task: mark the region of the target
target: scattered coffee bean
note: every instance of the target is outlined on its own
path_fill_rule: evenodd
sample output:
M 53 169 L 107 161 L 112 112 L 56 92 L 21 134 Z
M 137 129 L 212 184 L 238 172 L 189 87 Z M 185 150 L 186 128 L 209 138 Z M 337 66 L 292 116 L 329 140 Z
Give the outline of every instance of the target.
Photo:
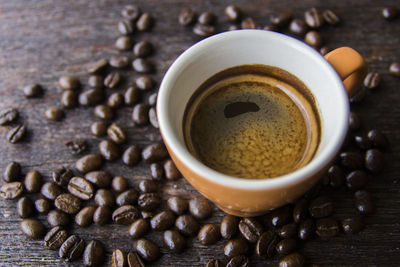
M 41 188 L 41 195 L 48 199 L 53 200 L 55 200 L 57 196 L 61 194 L 62 192 L 62 188 L 56 184 L 52 182 L 48 182 L 44 184 L 43 185 Z
M 82 152 L 86 151 L 88 147 L 88 143 L 84 140 L 72 140 L 65 143 L 66 146 L 73 155 L 77 155 L 82 153 Z
M 136 43 L 133 49 L 133 52 L 135 56 L 139 58 L 143 58 L 148 56 L 152 54 L 154 50 L 152 43 L 146 40 Z
M 212 208 L 209 202 L 203 197 L 196 197 L 189 200 L 189 210 L 192 216 L 193 216 L 197 219 L 201 219 L 200 220 L 210 217 L 212 210 Z
M 82 227 L 86 227 L 90 225 L 93 221 L 93 216 L 95 212 L 96 208 L 93 206 L 87 206 L 83 208 L 76 214 L 75 219 L 75 223 L 80 226 Z
M 181 234 L 188 237 L 192 237 L 196 236 L 199 230 L 199 225 L 198 223 L 192 216 L 188 215 L 185 214 L 178 217 L 175 222 L 175 226 Z
M 110 190 L 104 189 L 101 189 L 97 190 L 96 194 L 94 197 L 94 201 L 96 202 L 97 206 L 107 206 L 111 207 L 115 205 L 115 200 L 114 196 Z
M 249 267 L 250 265 L 249 259 L 246 256 L 242 255 L 238 255 L 240 256 L 236 256 L 229 260 L 229 261 L 226 266 L 227 267 Z
M 149 31 L 152 27 L 154 23 L 154 20 L 152 16 L 148 13 L 143 13 L 139 18 L 136 23 L 136 28 L 140 31 Z
M 173 212 L 178 215 L 181 215 L 185 213 L 188 208 L 188 204 L 186 200 L 182 198 L 177 196 L 172 196 L 174 197 L 170 197 L 167 201 L 167 205 L 169 209 Z
M 24 182 L 25 190 L 30 193 L 36 193 L 40 191 L 42 184 L 42 178 L 41 174 L 37 171 L 36 170 L 32 170 L 26 174 Z
M 364 190 L 359 190 L 354 193 L 354 201 L 356 209 L 362 214 L 364 215 L 368 215 L 374 213 L 375 209 L 375 207 L 372 201 L 372 199 L 370 193 Z
M 62 93 L 61 97 L 60 102 L 63 108 L 73 108 L 77 106 L 78 104 L 78 97 L 75 91 L 71 90 L 66 90 Z
M 152 229 L 158 231 L 164 231 L 172 227 L 175 221 L 175 217 L 173 213 L 170 211 L 161 211 L 154 215 L 152 219 L 150 220 L 150 224 Z
M 215 26 L 211 25 L 207 25 L 199 23 L 196 23 L 194 27 L 193 28 L 193 33 L 198 36 L 201 37 L 207 37 L 212 35 L 216 33 L 216 30 Z
M 220 229 L 221 236 L 226 239 L 230 239 L 231 238 L 236 234 L 238 230 L 239 220 L 237 217 L 230 215 L 226 215 L 222 220 L 221 222 Z
M 60 258 L 64 258 L 67 262 L 71 262 L 77 259 L 81 256 L 83 252 L 85 247 L 85 243 L 84 240 L 79 237 L 75 235 L 72 235 L 66 239 L 59 249 L 59 256 Z
M 275 246 L 277 253 L 278 253 L 282 255 L 287 255 L 293 252 L 297 247 L 297 243 L 295 239 L 290 238 L 288 239 L 284 239 L 277 243 L 276 248 Z
M 333 50 L 329 47 L 327 46 L 322 46 L 319 51 L 322 56 L 324 56 Z
M 168 230 L 163 233 L 163 243 L 166 248 L 171 251 L 177 253 L 181 253 L 184 249 L 186 247 L 186 243 L 185 239 L 178 231 L 172 230 Z
M 87 72 L 90 74 L 98 74 L 104 71 L 108 64 L 108 61 L 104 59 L 101 59 L 97 61 L 89 64 L 87 66 Z
M 146 220 L 142 218 L 135 220 L 130 226 L 128 231 L 131 238 L 135 239 L 143 237 L 149 231 L 150 227 L 149 222 Z
M 236 256 L 242 255 L 246 255 L 248 251 L 249 247 L 247 241 L 244 239 L 240 238 L 236 238 L 230 240 L 225 244 L 223 248 L 225 256 L 230 259 Z
M 86 106 L 84 107 L 90 106 L 94 106 L 102 102 L 104 98 L 104 93 L 101 89 L 97 88 L 93 89 L 87 90 L 79 94 L 79 96 L 78 101 L 81 106 Z
M 126 140 L 126 136 L 124 131 L 120 125 L 116 123 L 112 123 L 107 129 L 107 133 L 111 140 L 113 140 L 115 143 L 120 144 L 124 143 Z
M 308 208 L 308 201 L 303 198 L 296 202 L 296 203 L 293 209 L 293 219 L 295 223 L 299 223 L 303 221 L 307 216 Z
M 279 240 L 278 236 L 272 231 L 266 231 L 259 237 L 256 244 L 256 248 L 255 248 L 257 256 L 265 258 L 271 258 L 274 256 L 275 252 L 275 248 Z
M 160 206 L 161 202 L 161 200 L 157 193 L 145 193 L 143 194 L 141 194 L 138 199 L 138 205 L 142 210 L 147 211 L 153 211 Z
M 139 216 L 139 211 L 134 206 L 130 205 L 125 205 L 118 208 L 113 212 L 112 216 L 112 220 L 117 224 L 124 225 L 128 225 L 134 222 Z
M 91 125 L 90 130 L 93 135 L 98 137 L 103 136 L 106 134 L 107 128 L 107 123 L 102 121 L 97 121 L 99 122 L 95 122 Z
M 114 93 L 110 95 L 107 101 L 107 105 L 110 107 L 115 109 L 120 107 L 122 106 L 124 102 L 124 98 L 122 94 L 118 93 Z
M 124 51 L 130 50 L 132 47 L 134 43 L 133 39 L 131 37 L 125 36 L 122 36 L 118 37 L 115 43 L 115 47 L 119 50 Z
M 323 17 L 318 9 L 314 8 L 310 8 L 312 9 L 307 10 L 304 15 L 305 21 L 308 26 L 315 29 L 321 27 L 323 23 L 324 22 Z
M 54 182 L 61 186 L 63 186 L 67 185 L 70 180 L 74 175 L 71 169 L 70 169 L 63 166 L 56 170 L 57 171 L 52 172 L 52 177 Z
M 300 36 L 302 36 L 307 32 L 308 28 L 308 27 L 304 20 L 300 19 L 293 19 L 290 24 L 289 27 L 289 29 L 291 32 Z
M 323 238 L 329 238 L 338 235 L 339 231 L 339 226 L 336 220 L 332 218 L 321 218 L 323 219 L 318 219 L 316 222 L 316 231 L 317 235 Z
M 226 266 L 217 259 L 211 259 L 207 262 L 206 267 L 221 267 Z
M 43 93 L 43 88 L 38 84 L 32 84 L 34 85 L 29 85 L 24 87 L 23 89 L 23 93 L 24 97 L 29 98 L 35 98 L 41 96 Z
M 328 170 L 327 172 L 327 176 L 329 180 L 329 185 L 334 188 L 337 188 L 343 185 L 344 181 L 344 174 L 341 168 L 337 165 L 332 165 Z
M 224 12 L 226 16 L 230 21 L 235 22 L 239 20 L 241 16 L 241 11 L 238 6 L 232 5 L 230 5 L 226 7 Z
M 214 13 L 210 12 L 204 12 L 200 14 L 198 18 L 198 22 L 201 24 L 207 25 L 211 25 L 215 24 L 216 20 L 216 17 Z
M 154 81 L 151 77 L 147 76 L 140 76 L 140 77 L 136 79 L 136 84 L 137 88 L 141 89 L 142 90 L 151 90 L 154 86 Z
M 389 73 L 394 76 L 396 77 L 400 77 L 400 63 L 398 62 L 394 62 L 390 65 L 389 69 Z
M 112 210 L 107 206 L 99 206 L 101 207 L 97 207 L 94 213 L 93 218 L 93 222 L 99 225 L 103 225 L 107 224 L 110 220 L 112 215 Z
M 339 24 L 340 23 L 340 19 L 338 15 L 333 11 L 329 9 L 323 11 L 322 15 L 325 21 L 326 22 L 331 25 L 335 26 Z
M 57 227 L 54 227 L 45 235 L 44 240 L 45 246 L 49 248 L 48 249 L 52 250 L 56 250 L 60 248 L 60 247 L 68 237 L 68 232 L 59 226 L 55 226 Z
M 111 184 L 111 182 L 112 178 L 110 173 L 106 171 L 93 171 L 86 174 L 85 177 L 86 180 L 100 188 L 108 188 Z
M 368 73 L 364 80 L 364 86 L 370 89 L 374 89 L 378 87 L 381 81 L 381 77 L 379 73 L 375 72 L 371 72 L 369 73 Z
M 386 7 L 382 9 L 382 15 L 386 20 L 391 21 L 397 18 L 400 14 L 400 10 L 396 7 Z
M 318 48 L 322 45 L 323 39 L 322 41 L 322 37 L 318 32 L 314 31 L 310 31 L 306 33 L 305 38 L 305 42 L 311 46 L 317 48 Z
M 219 227 L 215 224 L 206 224 L 199 230 L 198 235 L 198 239 L 202 245 L 210 245 L 214 244 L 221 238 L 220 233 Z
M 196 18 L 196 12 L 191 9 L 192 8 L 183 8 L 179 15 L 178 20 L 179 24 L 183 26 L 187 26 L 193 24 Z
M 23 219 L 21 223 L 20 224 L 20 229 L 25 236 L 31 239 L 39 239 L 43 237 L 45 233 L 45 228 L 43 224 L 38 220 L 29 218 L 30 219 Z
M 332 214 L 334 210 L 334 208 L 332 200 L 325 196 L 320 196 L 311 201 L 309 205 L 309 211 L 312 217 L 317 218 L 327 217 L 328 216 Z
M 129 87 L 124 94 L 124 101 L 126 105 L 131 105 L 136 103 L 139 102 L 140 98 L 140 91 L 138 88 L 134 87 Z
M 104 262 L 105 256 L 105 249 L 103 245 L 100 241 L 96 240 L 91 240 L 87 245 L 83 253 L 83 262 L 85 266 L 89 266 L 93 267 L 100 266 Z
M 64 226 L 65 227 L 69 225 L 70 219 L 69 215 L 62 211 L 57 209 L 56 209 L 49 211 L 49 213 L 47 215 L 47 223 L 52 227 L 60 226 Z
M 376 149 L 370 149 L 366 151 L 365 156 L 365 160 L 364 164 L 366 169 L 374 173 L 377 173 L 382 171 L 384 166 L 384 158 L 382 152 Z
M 127 68 L 130 64 L 130 60 L 127 56 L 123 56 L 119 55 L 120 56 L 112 56 L 109 61 L 110 66 L 111 66 L 115 68 L 120 69 Z M 107 82 L 112 82 L 110 81 L 109 81 Z M 115 77 L 114 78 L 115 80 Z
M 109 161 L 113 161 L 120 157 L 120 150 L 117 144 L 109 140 L 104 140 L 99 143 L 98 148 L 100 154 L 105 160 Z
M 119 84 L 122 78 L 119 72 L 112 72 L 106 76 L 104 80 L 104 85 L 105 87 L 113 89 L 117 87 Z
M 261 26 L 253 19 L 254 18 L 248 17 L 243 20 L 242 20 L 241 24 L 241 28 L 244 29 L 257 29 Z
M 37 212 L 42 213 L 48 213 L 52 207 L 52 206 L 51 202 L 47 199 L 43 198 L 40 198 L 35 201 L 35 208 Z
M 297 224 L 293 223 L 290 223 L 283 226 L 279 229 L 278 229 L 277 233 L 281 238 L 285 238 L 285 239 L 294 237 L 297 233 Z
M 59 78 L 58 83 L 59 87 L 64 90 L 75 90 L 79 89 L 80 85 L 78 78 L 71 76 L 63 76 Z
M 389 145 L 387 138 L 381 131 L 373 129 L 373 130 L 368 131 L 367 136 L 367 137 L 370 141 L 371 142 L 373 147 L 376 148 L 383 150 L 387 149 Z
M 307 219 L 300 223 L 300 224 L 298 228 L 298 237 L 302 240 L 308 240 L 314 236 L 315 230 L 315 224 L 313 220 L 314 219 Z
M 284 225 L 289 222 L 289 220 L 292 214 L 292 212 L 290 208 L 291 207 L 287 205 L 285 206 L 284 206 L 271 212 L 270 217 L 270 221 L 272 226 L 276 227 L 280 227 Z
M 364 160 L 361 154 L 357 152 L 342 152 L 339 156 L 340 161 L 342 165 L 343 166 L 347 168 L 352 170 L 356 169 L 360 169 L 363 165 Z
M 282 12 L 275 13 L 270 16 L 270 21 L 272 25 L 279 27 L 283 27 L 287 25 L 291 20 L 293 17 L 293 13 L 289 11 L 280 11 Z
M 347 234 L 355 234 L 361 231 L 364 227 L 364 223 L 361 217 L 349 217 L 351 218 L 346 218 L 342 220 L 341 221 L 341 227 L 344 233 Z
M 157 245 L 155 244 L 151 241 L 144 238 L 140 238 L 142 239 L 137 240 L 134 245 L 134 248 L 139 255 L 144 259 L 149 262 L 157 260 L 160 256 L 160 251 Z
M 68 186 L 68 192 L 82 200 L 88 200 L 92 198 L 94 194 L 94 188 L 93 186 L 90 182 L 83 178 L 79 177 L 74 177 L 69 181 Z
M 122 160 L 125 165 L 130 166 L 134 166 L 138 164 L 140 160 L 141 156 L 141 152 L 139 147 L 135 145 L 131 145 L 125 150 L 122 156 Z
M 125 18 L 132 21 L 136 21 L 139 17 L 141 13 L 141 11 L 139 7 L 135 5 L 126 5 L 121 12 L 121 15 Z
M 64 212 L 70 214 L 76 214 L 80 209 L 81 204 L 81 200 L 72 194 L 64 193 L 62 194 L 61 194 L 56 198 L 54 203 L 55 207 Z
M 64 116 L 64 112 L 60 107 L 54 106 L 49 108 L 45 111 L 44 115 L 47 120 L 54 121 L 60 121 Z
M 137 201 L 138 197 L 138 193 L 133 189 L 129 189 L 119 194 L 116 200 L 116 202 L 118 206 L 129 205 L 134 205 Z
M 18 110 L 14 108 L 5 108 L 7 109 L 0 110 L 0 125 L 5 125 L 14 121 L 18 118 L 19 114 Z
M 242 235 L 251 243 L 255 243 L 261 235 L 263 232 L 263 228 L 261 224 L 254 218 L 243 218 L 239 223 L 239 229 Z
M 150 165 L 150 169 L 151 177 L 155 180 L 159 181 L 163 179 L 164 175 L 164 170 L 162 165 L 158 163 L 153 163 Z
M 157 192 L 158 188 L 157 184 L 152 180 L 141 180 L 139 183 L 138 187 L 140 192 L 145 193 L 150 193 Z
M 179 170 L 176 167 L 172 160 L 171 161 L 170 159 L 165 161 L 163 166 L 164 168 L 165 177 L 169 180 L 175 180 L 181 177 Z
M 21 171 L 21 167 L 19 163 L 15 162 L 10 162 L 6 167 L 3 176 L 3 180 L 7 182 L 10 182 L 15 181 L 20 179 Z
M 359 129 L 361 125 L 361 122 L 359 117 L 356 113 L 352 112 L 350 112 L 349 119 L 349 127 L 351 131 L 355 131 Z
M 371 142 L 368 138 L 367 136 L 363 135 L 354 135 L 354 136 L 353 140 L 356 146 L 363 150 L 367 150 L 371 148 L 372 146 Z
M 351 172 L 346 176 L 346 184 L 349 189 L 354 190 L 358 190 L 362 188 L 366 185 L 368 181 L 368 177 L 366 173 L 364 171 L 360 170 L 356 170 Z
M 145 267 L 145 265 L 140 257 L 137 253 L 129 252 L 127 258 L 128 267 Z
M 168 155 L 168 153 L 166 149 L 164 144 L 160 143 L 154 143 L 145 147 L 142 151 L 142 156 L 143 160 L 147 163 L 153 163 L 161 160 L 167 157 Z
M 88 79 L 88 83 L 89 87 L 97 89 L 99 89 L 103 88 L 104 84 L 104 78 L 102 76 L 98 75 L 90 75 Z
M 18 215 L 22 218 L 27 218 L 31 216 L 33 214 L 34 210 L 34 205 L 33 201 L 29 198 L 25 196 L 21 198 L 20 198 L 17 203 L 17 211 Z
M 279 267 L 301 267 L 305 265 L 305 260 L 304 256 L 297 252 L 296 252 L 286 256 L 279 261 Z
M 113 251 L 111 259 L 111 267 L 126 267 L 127 263 L 126 257 L 124 252 L 122 250 L 118 249 L 117 249 Z M 134 267 L 134 266 L 135 265 L 131 266 Z M 130 265 L 129 267 L 131 267 Z
M 158 94 L 156 93 L 151 94 L 148 98 L 148 105 L 153 106 L 155 106 L 157 102 L 157 98 Z
M 27 127 L 23 124 L 19 124 L 8 131 L 6 138 L 7 138 L 8 142 L 14 144 L 22 140 L 22 139 L 25 135 L 27 131 Z
M 129 185 L 127 179 L 121 176 L 117 176 L 113 178 L 111 184 L 113 190 L 118 193 L 125 191 L 128 187 Z
M 141 58 L 137 58 L 132 62 L 132 66 L 135 71 L 139 73 L 149 74 L 154 72 L 155 70 L 155 68 L 153 64 L 150 60 Z
M 134 33 L 135 29 L 135 25 L 131 20 L 127 19 L 123 19 L 119 21 L 117 27 L 119 32 L 124 35 L 128 35 Z M 112 67 L 111 63 L 110 61 L 110 64 Z

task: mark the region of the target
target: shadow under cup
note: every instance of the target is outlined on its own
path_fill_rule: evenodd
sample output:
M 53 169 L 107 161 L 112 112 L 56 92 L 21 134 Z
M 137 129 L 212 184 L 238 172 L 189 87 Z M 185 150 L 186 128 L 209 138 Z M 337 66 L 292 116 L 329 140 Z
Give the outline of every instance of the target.
M 347 131 L 349 106 L 347 94 L 340 78 L 334 69 L 322 56 L 309 46 L 293 38 L 277 33 L 260 30 L 240 30 L 228 32 L 213 36 L 202 41 L 189 48 L 175 61 L 166 74 L 160 87 L 157 104 L 157 110 L 161 133 L 172 158 L 183 175 L 197 190 L 212 201 L 219 207 L 230 214 L 242 216 L 256 216 L 292 201 L 307 191 L 319 178 L 333 160 L 340 148 Z M 321 122 L 321 133 L 319 146 L 312 160 L 305 166 L 291 173 L 271 179 L 243 179 L 228 176 L 211 169 L 192 156 L 186 147 L 182 127 L 186 105 L 195 91 L 202 83 L 215 74 L 230 67 L 247 64 L 261 64 L 273 66 L 286 70 L 301 80 L 313 94 L 318 108 Z

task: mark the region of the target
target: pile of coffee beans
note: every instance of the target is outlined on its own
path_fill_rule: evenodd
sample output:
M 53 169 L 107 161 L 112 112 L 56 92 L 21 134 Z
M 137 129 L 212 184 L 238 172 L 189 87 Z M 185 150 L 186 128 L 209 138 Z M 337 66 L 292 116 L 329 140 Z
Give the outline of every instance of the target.
M 224 216 L 219 224 L 205 222 L 212 214 L 213 206 L 203 196 L 187 199 L 177 196 L 170 196 L 164 201 L 160 191 L 164 180 L 173 181 L 181 177 L 163 143 L 156 142 L 143 146 L 129 143 L 129 136 L 121 125 L 113 121 L 119 108 L 123 106 L 132 107 L 132 120 L 136 127 L 149 126 L 158 128 L 157 116 L 155 106 L 157 97 L 156 82 L 151 75 L 157 70 L 156 65 L 149 59 L 156 51 L 150 40 L 136 40 L 136 32 L 150 31 L 155 23 L 152 14 L 143 12 L 138 6 L 130 5 L 121 10 L 122 17 L 116 26 L 121 35 L 115 42 L 115 47 L 119 52 L 107 59 L 100 59 L 87 65 L 88 89 L 76 76 L 66 75 L 59 78 L 58 85 L 62 92 L 59 105 L 49 107 L 44 113 L 44 118 L 50 121 L 63 121 L 68 110 L 79 106 L 92 108 L 96 119 L 88 130 L 94 136 L 101 139 L 98 144 L 98 152 L 87 154 L 89 144 L 85 139 L 71 140 L 64 144 L 73 155 L 80 155 L 73 166 L 59 166 L 52 174 L 52 181 L 46 181 L 38 170 L 30 170 L 22 181 L 21 166 L 16 162 L 9 162 L 3 174 L 4 183 L 0 188 L 0 197 L 11 200 L 17 199 L 17 213 L 21 218 L 20 228 L 22 233 L 31 239 L 42 239 L 48 249 L 57 251 L 60 258 L 71 261 L 82 258 L 84 266 L 98 266 L 104 263 L 107 248 L 98 240 L 85 240 L 74 233 L 70 226 L 88 227 L 93 224 L 100 226 L 112 223 L 126 227 L 126 235 L 133 239 L 133 251 L 126 252 L 113 247 L 110 266 L 145 266 L 145 262 L 157 261 L 162 255 L 160 247 L 147 236 L 152 231 L 162 236 L 162 245 L 168 252 L 183 253 L 195 239 L 203 246 L 212 246 L 222 239 L 224 243 L 220 250 L 225 260 L 217 258 L 209 259 L 205 266 L 235 266 L 250 266 L 252 255 L 264 259 L 280 259 L 279 266 L 304 266 L 307 260 L 298 250 L 309 240 L 316 237 L 327 239 L 340 234 L 356 234 L 364 229 L 364 216 L 373 214 L 375 209 L 373 198 L 365 188 L 373 176 L 379 174 L 384 169 L 384 152 L 390 148 L 385 134 L 375 129 L 365 129 L 356 113 L 350 112 L 348 138 L 337 159 L 317 185 L 296 201 L 261 216 L 253 218 L 240 218 L 229 215 Z M 269 25 L 263 27 L 235 5 L 229 5 L 224 12 L 230 24 L 229 30 L 248 29 L 261 29 L 285 32 L 301 39 L 324 55 L 331 50 L 325 45 L 319 31 L 325 27 L 340 25 L 341 19 L 332 9 L 320 10 L 311 8 L 305 12 L 303 18 L 295 18 L 292 12 L 288 11 L 271 14 Z M 198 14 L 188 6 L 179 13 L 178 21 L 181 26 L 193 26 L 192 30 L 197 36 L 204 37 L 217 33 L 218 16 L 210 11 Z M 119 160 L 127 166 L 133 167 L 141 163 L 148 165 L 150 177 L 132 186 L 129 179 L 122 176 L 115 176 L 103 168 L 105 162 Z M 335 213 L 335 205 L 329 195 L 333 190 L 344 187 L 353 192 L 355 216 L 344 218 Z M 18 120 L 19 111 L 13 107 L 0 111 L 0 125 L 12 125 L 7 136 L 9 143 L 16 143 L 23 138 L 27 130 L 23 123 L 13 125 Z M 360 102 L 366 94 L 366 90 L 372 91 L 379 87 L 382 79 L 380 73 L 372 72 L 366 76 L 361 92 L 351 99 L 352 104 Z M 45 90 L 38 83 L 23 88 L 23 95 L 27 98 L 40 97 Z M 124 71 L 130 68 L 139 75 L 134 84 L 124 89 Z M 386 8 L 381 11 L 384 18 L 394 21 L 399 12 L 390 8 Z M 400 77 L 400 63 L 392 63 L 389 73 Z M 49 229 L 39 220 L 35 218 L 36 214 L 46 214 Z

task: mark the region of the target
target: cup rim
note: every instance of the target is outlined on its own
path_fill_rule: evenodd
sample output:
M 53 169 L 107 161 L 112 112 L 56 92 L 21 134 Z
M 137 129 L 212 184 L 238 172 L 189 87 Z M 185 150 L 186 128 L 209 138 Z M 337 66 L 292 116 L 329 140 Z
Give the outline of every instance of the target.
M 292 37 L 279 33 L 263 30 L 237 30 L 217 34 L 202 40 L 185 50 L 173 63 L 167 71 L 161 83 L 157 99 L 157 111 L 160 131 L 165 142 L 169 148 L 182 163 L 193 172 L 202 177 L 214 183 L 239 189 L 252 190 L 260 190 L 277 188 L 294 184 L 299 183 L 312 177 L 323 169 L 328 163 L 332 162 L 334 158 L 337 154 L 344 140 L 347 133 L 348 125 L 349 103 L 347 94 L 342 81 L 336 71 L 322 55 L 306 44 Z M 290 173 L 276 177 L 261 179 L 248 179 L 230 176 L 216 171 L 206 166 L 189 152 L 185 144 L 180 141 L 178 136 L 174 135 L 171 125 L 171 121 L 168 117 L 167 104 L 175 80 L 179 78 L 181 72 L 180 70 L 189 64 L 193 56 L 214 43 L 223 42 L 228 42 L 233 38 L 243 39 L 250 36 L 259 35 L 259 34 L 288 43 L 291 47 L 295 47 L 300 49 L 310 57 L 317 59 L 326 74 L 330 76 L 334 82 L 331 88 L 336 88 L 339 98 L 334 99 L 342 104 L 342 109 L 338 111 L 338 117 L 340 114 L 344 117 L 335 128 L 336 130 L 324 150 L 312 158 L 311 161 L 301 168 Z

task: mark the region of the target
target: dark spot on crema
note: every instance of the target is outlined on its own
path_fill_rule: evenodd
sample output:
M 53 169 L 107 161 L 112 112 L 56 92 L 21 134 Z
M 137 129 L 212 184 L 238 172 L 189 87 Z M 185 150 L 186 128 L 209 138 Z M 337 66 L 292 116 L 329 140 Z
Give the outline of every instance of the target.
M 231 103 L 225 106 L 224 113 L 225 117 L 227 118 L 231 118 L 245 113 L 252 112 L 256 112 L 260 110 L 259 106 L 255 103 L 251 102 L 234 102 L 236 103 Z

